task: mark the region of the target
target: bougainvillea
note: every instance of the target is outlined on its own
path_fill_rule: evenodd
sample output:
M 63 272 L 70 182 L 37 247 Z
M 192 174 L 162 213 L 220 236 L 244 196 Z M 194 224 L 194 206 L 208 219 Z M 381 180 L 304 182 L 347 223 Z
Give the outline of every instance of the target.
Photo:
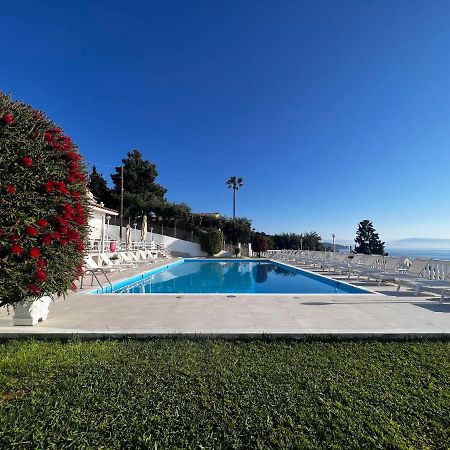
M 87 237 L 88 201 L 86 186 L 86 168 L 72 140 L 44 114 L 21 102 L 12 101 L 10 97 L 0 93 L 0 305 L 13 304 L 28 298 L 38 298 L 43 295 L 64 295 L 81 273 L 84 255 L 84 243 Z

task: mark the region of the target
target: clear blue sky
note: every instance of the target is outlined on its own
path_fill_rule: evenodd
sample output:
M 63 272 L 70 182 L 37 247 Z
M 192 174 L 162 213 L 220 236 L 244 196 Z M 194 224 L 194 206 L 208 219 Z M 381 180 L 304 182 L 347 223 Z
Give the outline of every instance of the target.
M 326 241 L 334 231 L 338 241 L 353 238 L 358 220 L 371 219 L 384 240 L 412 237 L 450 237 L 450 3 L 446 1 L 231 1 L 38 1 L 2 2 L 0 20 L 0 89 L 45 111 L 75 139 L 89 164 L 96 164 L 108 179 L 113 165 L 118 164 L 127 151 L 136 148 L 157 165 L 160 174 L 159 182 L 167 188 L 170 201 L 186 201 L 196 211 L 218 211 L 231 216 L 232 198 L 224 183 L 231 174 L 244 177 L 246 187 L 238 193 L 237 212 L 252 219 L 255 228 L 269 232 L 318 230 Z

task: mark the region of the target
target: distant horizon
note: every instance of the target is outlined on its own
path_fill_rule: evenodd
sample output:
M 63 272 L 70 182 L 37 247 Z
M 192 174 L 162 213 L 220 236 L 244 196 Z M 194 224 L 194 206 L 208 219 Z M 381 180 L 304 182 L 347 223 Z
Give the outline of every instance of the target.
M 95 164 L 106 179 L 129 150 L 136 148 L 159 169 L 158 183 L 167 188 L 169 201 L 187 202 L 194 211 L 217 211 L 232 216 L 232 194 L 224 184 L 230 176 L 244 177 L 244 187 L 238 192 L 236 214 L 250 218 L 254 228 L 268 233 L 317 231 L 328 242 L 334 232 L 338 240 L 352 241 L 359 220 L 370 219 L 383 242 L 415 236 L 450 239 L 450 209 L 446 201 L 445 185 L 450 165 L 450 91 L 447 84 L 450 77 L 450 3 L 445 1 L 373 2 L 348 1 L 296 2 L 195 2 L 100 2 L 78 1 L 75 7 L 69 2 L 25 1 L 3 3 L 0 24 L 4 36 L 14 37 L 0 40 L 0 85 L 3 91 L 45 112 L 72 137 L 90 166 Z

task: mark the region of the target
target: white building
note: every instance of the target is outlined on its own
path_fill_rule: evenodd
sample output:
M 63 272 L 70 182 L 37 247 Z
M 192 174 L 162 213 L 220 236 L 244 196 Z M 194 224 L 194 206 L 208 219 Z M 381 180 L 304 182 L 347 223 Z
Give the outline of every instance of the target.
M 118 216 L 118 211 L 105 207 L 103 203 L 97 203 L 92 193 L 88 191 L 89 198 L 90 214 L 89 222 L 88 222 L 90 231 L 89 234 L 89 242 L 102 239 L 102 228 L 105 236 L 108 232 L 107 227 L 108 229 L 109 222 L 112 216 Z

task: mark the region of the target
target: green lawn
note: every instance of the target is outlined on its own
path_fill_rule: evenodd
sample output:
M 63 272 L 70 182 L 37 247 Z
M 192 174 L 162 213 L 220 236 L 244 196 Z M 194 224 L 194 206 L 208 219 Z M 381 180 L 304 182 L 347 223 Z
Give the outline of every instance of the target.
M 175 340 L 75 342 L 66 343 L 34 341 L 0 343 L 0 448 L 148 448 L 155 449 L 178 448 L 306 448 L 450 448 L 450 342 L 373 343 L 269 342 L 259 341 L 245 342 L 173 339 Z

